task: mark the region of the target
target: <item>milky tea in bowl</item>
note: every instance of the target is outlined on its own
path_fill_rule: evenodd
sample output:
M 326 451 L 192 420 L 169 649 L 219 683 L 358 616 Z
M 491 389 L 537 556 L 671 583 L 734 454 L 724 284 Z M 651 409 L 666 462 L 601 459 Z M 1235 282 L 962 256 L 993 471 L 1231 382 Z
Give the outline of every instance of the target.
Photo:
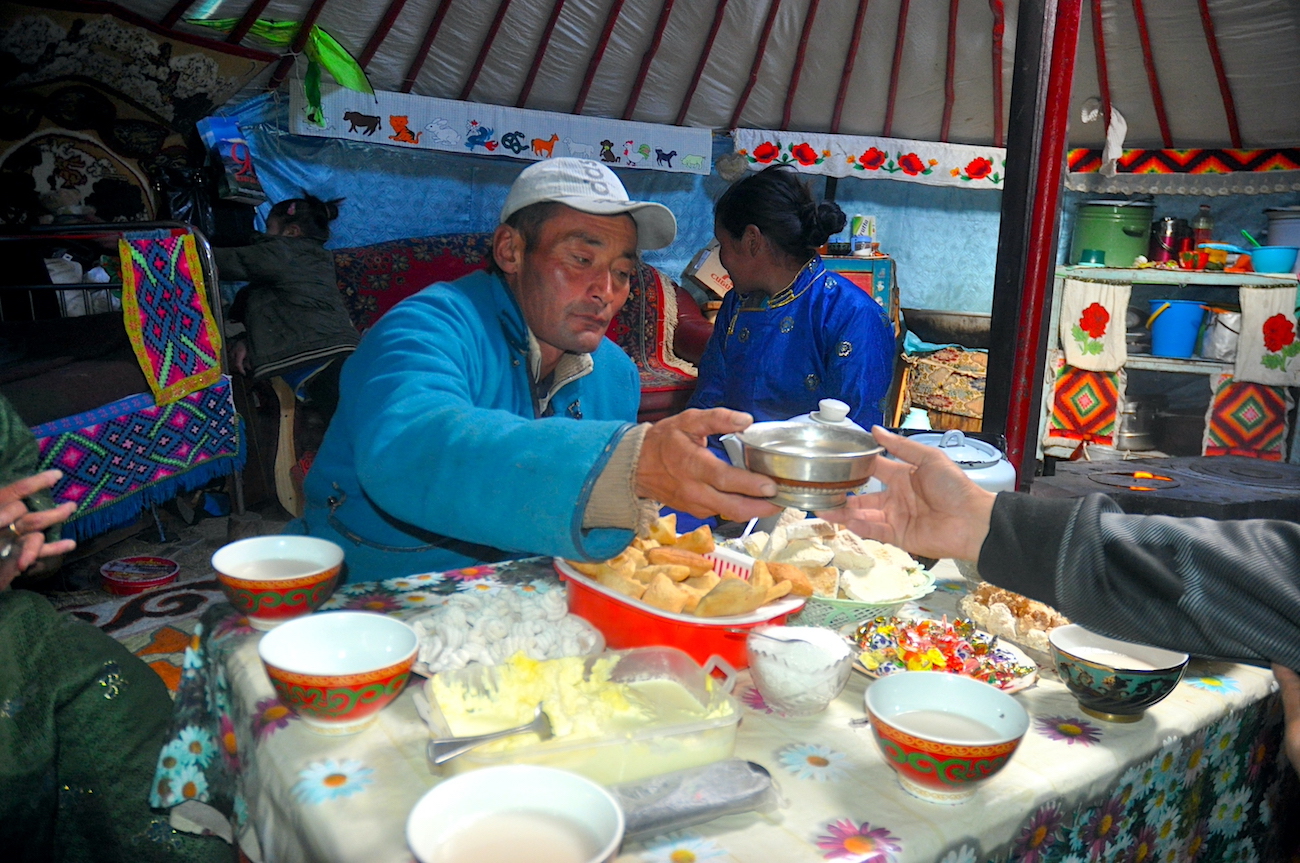
M 214 553 L 211 562 L 224 592 L 231 603 L 248 617 L 252 627 L 268 630 L 285 621 L 314 611 L 328 598 L 337 583 L 342 567 L 344 555 L 342 548 L 332 542 L 314 537 L 282 535 L 253 537 L 228 544 Z
M 407 842 L 420 863 L 515 863 L 526 860 L 530 863 L 604 863 L 615 858 L 624 833 L 624 815 L 616 800 L 600 785 L 569 771 L 530 765 L 508 765 L 479 769 L 447 779 L 426 793 L 411 811 L 407 821 Z

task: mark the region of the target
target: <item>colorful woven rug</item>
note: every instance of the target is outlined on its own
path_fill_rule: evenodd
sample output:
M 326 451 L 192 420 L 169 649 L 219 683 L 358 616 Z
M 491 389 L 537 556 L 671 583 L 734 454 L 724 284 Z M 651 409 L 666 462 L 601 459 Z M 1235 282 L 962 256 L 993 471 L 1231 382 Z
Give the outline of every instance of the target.
M 672 280 L 644 262 L 637 267 L 630 281 L 629 297 L 618 315 L 611 323 L 606 335 L 624 350 L 634 361 L 640 374 L 642 392 L 650 392 L 694 388 L 696 373 L 694 366 L 673 353 L 672 348 L 677 318 L 676 294 Z
M 1069 365 L 1062 358 L 1056 362 L 1055 382 L 1047 433 L 1047 437 L 1058 445 L 1069 442 L 1092 443 L 1109 446 L 1113 444 L 1123 384 L 1120 372 L 1102 372 L 1079 369 Z
M 64 532 L 79 540 L 131 522 L 145 507 L 166 501 L 181 491 L 197 488 L 216 477 L 231 474 L 243 467 L 245 455 L 240 419 L 235 409 L 229 377 L 221 377 L 215 384 L 172 403 L 158 406 L 149 395 L 132 396 L 99 409 L 33 428 L 40 450 L 40 470 L 57 468 L 65 474 L 52 490 L 57 502 L 75 501 L 77 507 Z
M 334 250 L 334 261 L 339 289 L 353 323 L 363 332 L 370 327 L 390 308 L 398 302 L 434 283 L 453 280 L 485 266 L 491 246 L 492 233 L 467 233 L 395 240 L 366 246 Z
M 123 276 L 122 304 L 125 325 L 137 359 L 159 405 L 168 404 L 215 383 L 220 376 L 221 336 L 206 297 L 204 280 L 193 235 L 183 234 L 178 236 L 123 239 L 118 242 Z
M 1288 428 L 1287 416 L 1294 403 L 1286 388 L 1235 381 L 1231 375 L 1224 373 L 1215 376 L 1211 382 L 1214 394 L 1206 418 L 1206 429 L 1202 444 L 1202 453 L 1207 456 L 1237 455 L 1272 461 L 1283 461 Z

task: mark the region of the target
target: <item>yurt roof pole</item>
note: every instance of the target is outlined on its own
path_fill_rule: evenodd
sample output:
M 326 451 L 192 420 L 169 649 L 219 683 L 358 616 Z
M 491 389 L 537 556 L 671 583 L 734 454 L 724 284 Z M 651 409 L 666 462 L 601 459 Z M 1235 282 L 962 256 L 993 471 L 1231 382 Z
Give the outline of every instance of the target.
M 666 0 L 663 4 L 651 42 L 643 56 L 633 87 L 630 93 L 622 115 L 622 120 L 631 120 L 651 65 L 658 51 L 674 4 L 674 0 Z
M 581 114 L 599 66 L 604 56 L 613 31 L 624 4 L 624 0 L 614 0 L 607 15 L 606 20 L 594 52 L 591 58 L 578 96 L 570 113 L 575 114 Z
M 294 64 L 297 56 L 303 52 L 315 23 L 328 0 L 313 0 L 312 4 L 301 23 L 286 55 L 280 61 L 274 71 L 267 86 L 267 90 L 273 90 L 279 87 Z
M 728 0 L 718 0 L 710 30 L 701 49 L 698 62 L 680 106 L 679 111 L 674 121 L 674 125 L 682 126 L 689 111 L 691 101 L 708 61 L 724 16 Z
M 1161 89 L 1154 61 L 1143 3 L 1143 0 L 1133 0 L 1133 6 L 1143 58 L 1144 65 L 1150 86 L 1154 109 L 1161 134 L 1163 145 L 1167 149 L 1173 148 L 1173 143 Z
M 1232 147 L 1238 149 L 1242 148 L 1242 143 L 1235 104 L 1220 52 L 1213 22 L 1207 0 L 1198 0 L 1202 24 L 1224 106 Z
M 1001 217 L 995 274 L 984 426 L 985 431 L 1005 433 L 1009 460 L 1017 470 L 1021 488 L 1029 486 L 1034 470 L 1048 312 L 1048 289 L 1054 265 L 1071 87 L 1078 37 L 1082 0 L 1022 0 L 1019 10 Z
M 1102 7 L 1101 0 L 1091 0 L 1091 18 L 1094 46 L 1096 71 L 1100 96 L 1103 131 L 1108 132 L 1111 124 L 1111 97 L 1109 85 L 1104 35 Z
M 404 93 L 411 92 L 439 31 L 446 14 L 453 0 L 440 0 L 423 39 L 407 71 L 400 89 Z
M 179 0 L 164 16 L 160 21 L 160 25 L 167 29 L 171 29 L 181 18 L 197 0 Z
M 947 39 L 947 49 L 945 69 L 945 96 L 939 140 L 948 143 L 950 132 L 953 108 L 955 103 L 955 67 L 957 47 L 957 24 L 960 0 L 950 0 Z
M 907 19 L 911 0 L 901 0 L 899 8 L 895 45 L 895 49 L 892 62 L 884 123 L 881 135 L 885 138 L 892 137 L 892 127 L 904 47 Z
M 511 4 L 512 0 L 501 0 L 489 29 L 483 41 L 475 61 L 458 99 L 464 101 L 468 100 L 484 64 Z
M 565 0 L 555 0 L 552 10 L 541 36 L 531 65 L 520 93 L 516 101 L 516 107 L 524 108 L 538 73 L 555 27 L 564 7 Z
M 993 143 L 995 147 L 1003 147 L 1005 143 L 1003 124 L 1003 69 L 1005 22 L 1004 0 L 990 0 L 990 7 L 993 15 L 992 38 L 992 83 L 993 105 Z
M 408 0 L 391 0 L 382 18 L 358 58 L 358 63 L 364 70 L 373 58 L 394 24 L 398 16 Z
M 269 3 L 269 0 L 254 0 L 231 32 L 227 37 L 226 42 L 233 45 L 239 45 L 251 29 L 254 24 Z
M 751 66 L 749 77 L 736 105 L 731 120 L 731 125 L 734 129 L 739 123 L 740 118 L 757 81 L 772 29 L 781 4 L 781 0 L 771 0 L 767 13 L 762 31 Z
M 792 110 L 800 78 L 805 61 L 807 48 L 815 20 L 820 0 L 810 0 L 806 13 L 784 104 L 781 125 L 782 130 L 789 129 Z

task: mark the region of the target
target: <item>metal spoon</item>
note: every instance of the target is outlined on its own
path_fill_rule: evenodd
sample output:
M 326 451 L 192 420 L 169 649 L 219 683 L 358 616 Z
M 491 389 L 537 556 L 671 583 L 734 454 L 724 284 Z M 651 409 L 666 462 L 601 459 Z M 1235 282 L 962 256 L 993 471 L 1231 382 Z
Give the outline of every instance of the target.
M 464 753 L 485 743 L 502 738 L 527 733 L 536 733 L 543 741 L 552 738 L 552 727 L 549 719 L 539 703 L 533 720 L 527 724 L 516 728 L 475 736 L 431 739 L 427 745 L 427 756 L 434 765 L 442 765 Z

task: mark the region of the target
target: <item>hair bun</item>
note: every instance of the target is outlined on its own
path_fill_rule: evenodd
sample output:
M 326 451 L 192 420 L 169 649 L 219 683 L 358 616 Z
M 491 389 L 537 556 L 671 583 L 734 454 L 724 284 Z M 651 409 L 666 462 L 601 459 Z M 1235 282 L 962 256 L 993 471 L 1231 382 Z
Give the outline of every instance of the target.
M 339 205 L 347 199 L 343 197 L 332 199 L 324 202 L 327 221 L 332 221 L 338 218 L 339 212 Z
M 834 202 L 823 202 L 819 204 L 811 203 L 807 206 L 811 212 L 803 220 L 805 227 L 805 240 L 810 248 L 817 248 L 825 244 L 829 240 L 830 236 L 841 231 L 846 223 L 846 217 L 840 208 Z

